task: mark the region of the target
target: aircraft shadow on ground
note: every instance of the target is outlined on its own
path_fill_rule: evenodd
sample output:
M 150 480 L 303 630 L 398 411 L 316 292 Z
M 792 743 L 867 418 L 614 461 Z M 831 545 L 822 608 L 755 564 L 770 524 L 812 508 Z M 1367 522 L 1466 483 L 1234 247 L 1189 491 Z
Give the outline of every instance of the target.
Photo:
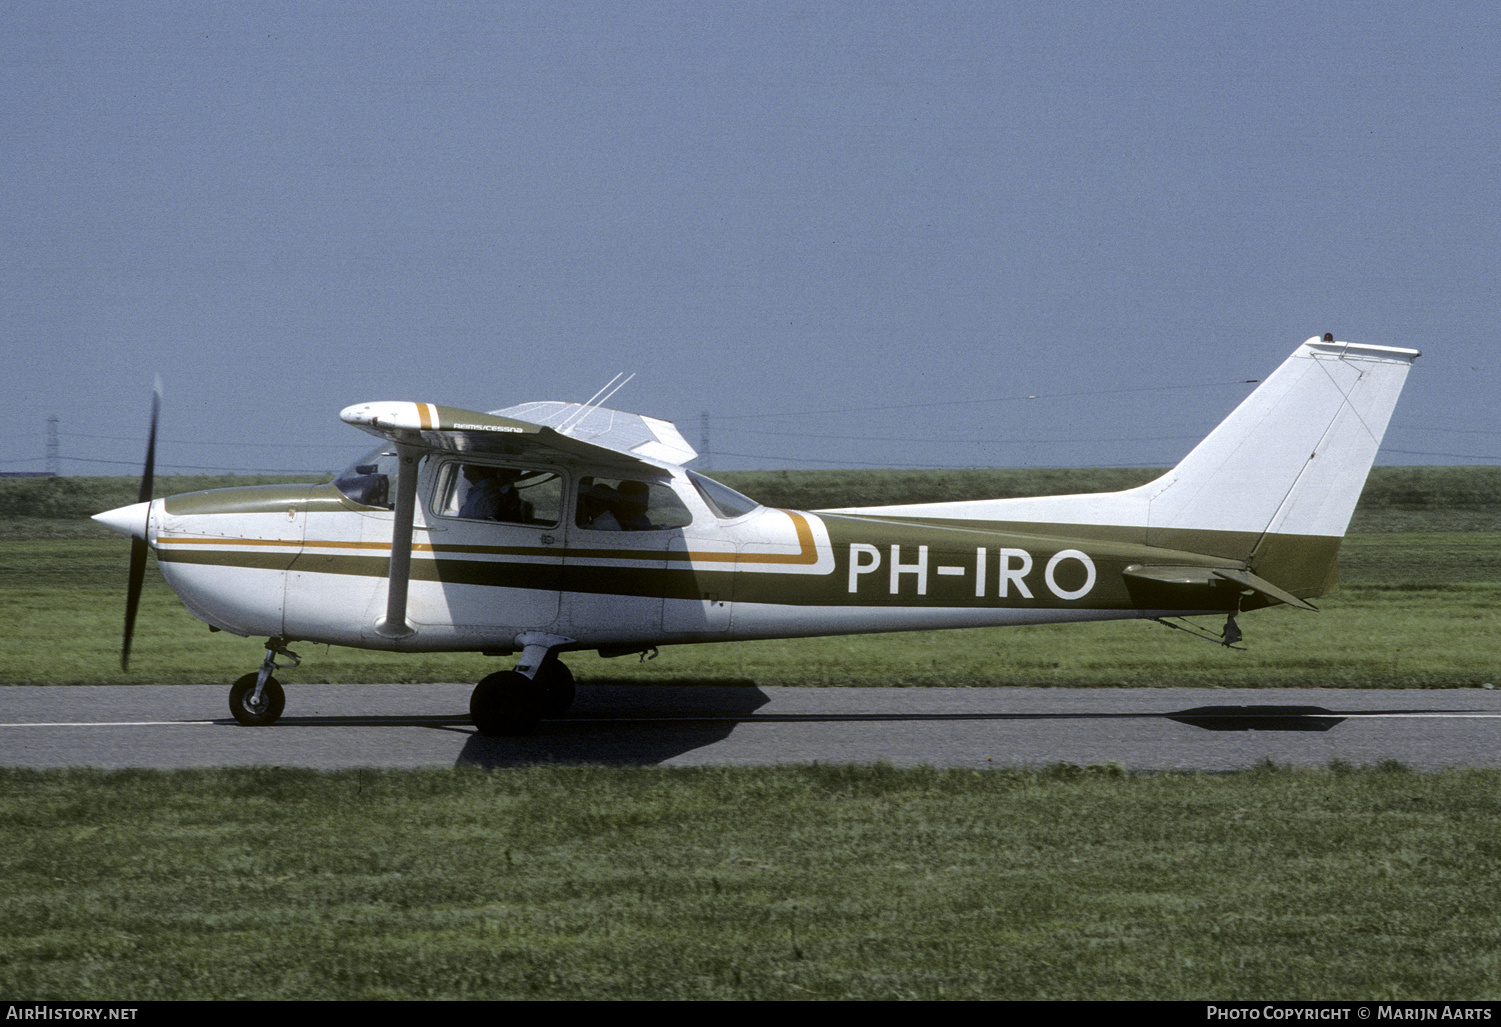
M 1173 713 L 1009 713 L 1005 712 L 869 714 L 756 714 L 770 700 L 755 686 L 608 686 L 580 689 L 580 699 L 568 719 L 544 721 L 534 735 L 515 738 L 490 738 L 474 734 L 458 757 L 457 764 L 487 767 L 517 766 L 548 762 L 620 765 L 653 765 L 724 739 L 743 721 L 805 721 L 1036 720 L 1165 719 L 1211 731 L 1325 732 L 1348 718 L 1324 707 L 1276 705 L 1204 706 Z
M 475 734 L 465 746 L 457 763 L 487 767 L 516 766 L 547 762 L 652 765 L 724 739 L 741 723 L 748 720 L 842 722 L 865 721 L 980 720 L 1020 721 L 1164 719 L 1210 731 L 1328 732 L 1350 716 L 1319 706 L 1267 705 L 1201 706 L 1177 712 L 1047 713 L 972 712 L 966 713 L 890 713 L 756 714 L 769 698 L 756 686 L 624 687 L 598 689 L 587 702 L 583 688 L 571 718 L 544 722 L 535 735 L 521 738 L 488 738 Z M 1361 717 L 1401 716 L 1459 711 L 1396 709 L 1359 712 Z
M 1165 715 L 1167 719 L 1212 731 L 1328 731 L 1351 716 L 1316 706 L 1251 705 L 1247 706 L 1204 706 Z M 1424 708 L 1418 709 L 1363 710 L 1352 715 L 1371 718 L 1427 715 L 1443 715 L 1484 714 L 1490 711 L 1475 709 L 1445 709 Z
M 1240 705 L 1236 706 L 1204 706 L 1166 715 L 1170 720 L 1212 731 L 1249 731 L 1322 732 L 1330 730 L 1346 718 L 1330 710 L 1315 706 L 1265 705 Z
M 458 756 L 457 765 L 490 768 L 548 763 L 586 763 L 627 766 L 651 766 L 727 738 L 737 724 L 770 701 L 764 692 L 752 684 L 580 686 L 575 704 L 567 718 L 543 721 L 533 735 L 497 739 L 474 733 Z

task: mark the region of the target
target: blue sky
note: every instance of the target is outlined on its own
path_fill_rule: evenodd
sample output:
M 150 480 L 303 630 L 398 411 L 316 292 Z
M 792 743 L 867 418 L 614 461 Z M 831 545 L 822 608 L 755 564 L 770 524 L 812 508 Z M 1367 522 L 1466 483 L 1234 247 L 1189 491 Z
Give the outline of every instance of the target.
M 534 399 L 584 400 L 619 370 L 638 374 L 611 405 L 674 420 L 696 446 L 707 414 L 712 467 L 1170 466 L 1309 335 L 1423 349 L 1385 442 L 1382 463 L 1501 462 L 1501 350 L 1494 336 L 1501 226 L 1501 16 L 1493 4 L 1370 4 L 616 3 L 252 4 L 10 2 L 0 8 L 0 341 L 7 371 L 0 470 L 42 470 L 48 416 L 57 416 L 64 473 L 129 473 L 141 458 L 152 377 L 166 383 L 159 461 L 163 469 L 335 470 L 365 446 L 336 414 L 351 402 L 404 398 L 486 410 Z

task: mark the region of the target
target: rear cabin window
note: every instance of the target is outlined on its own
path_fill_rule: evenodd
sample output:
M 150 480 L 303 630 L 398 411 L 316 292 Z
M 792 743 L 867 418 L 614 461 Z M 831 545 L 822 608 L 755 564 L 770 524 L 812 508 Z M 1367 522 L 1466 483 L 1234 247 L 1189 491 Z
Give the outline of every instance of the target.
M 630 531 L 663 530 L 687 526 L 692 520 L 691 514 L 670 486 L 659 483 L 596 477 L 580 478 L 575 523 L 580 528 L 603 531 Z

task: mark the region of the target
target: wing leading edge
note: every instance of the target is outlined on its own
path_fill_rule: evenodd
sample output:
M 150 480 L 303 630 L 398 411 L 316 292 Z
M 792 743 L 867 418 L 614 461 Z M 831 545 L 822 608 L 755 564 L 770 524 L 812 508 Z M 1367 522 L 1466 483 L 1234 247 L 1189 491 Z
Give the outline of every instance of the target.
M 681 466 L 698 455 L 670 422 L 609 409 L 562 402 L 535 402 L 486 413 L 426 403 L 402 402 L 376 402 L 350 406 L 340 413 L 342 421 L 391 441 L 433 450 L 582 463 L 639 473 L 647 469 Z

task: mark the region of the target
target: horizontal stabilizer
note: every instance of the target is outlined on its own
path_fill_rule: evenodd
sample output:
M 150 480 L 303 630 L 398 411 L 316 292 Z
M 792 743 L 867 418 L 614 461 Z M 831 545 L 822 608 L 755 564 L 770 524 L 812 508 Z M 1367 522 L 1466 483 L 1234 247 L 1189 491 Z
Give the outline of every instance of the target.
M 1283 603 L 1299 609 L 1316 612 L 1317 608 L 1274 584 L 1246 570 L 1195 566 L 1153 566 L 1131 565 L 1122 573 L 1125 578 L 1150 584 L 1160 590 L 1202 590 L 1219 586 L 1219 581 L 1228 582 L 1278 603 Z

